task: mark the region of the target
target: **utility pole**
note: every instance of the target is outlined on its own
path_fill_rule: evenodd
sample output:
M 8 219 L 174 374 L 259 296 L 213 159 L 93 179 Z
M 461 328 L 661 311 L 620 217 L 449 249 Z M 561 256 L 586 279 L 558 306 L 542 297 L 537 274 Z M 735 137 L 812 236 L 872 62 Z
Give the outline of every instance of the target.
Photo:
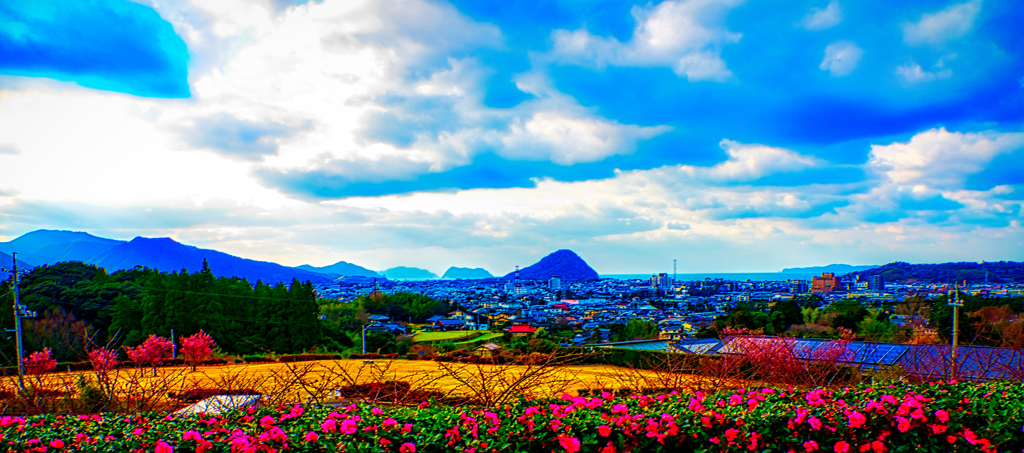
M 959 310 L 963 305 L 959 297 L 959 286 L 956 282 L 954 287 L 955 297 L 953 301 L 946 304 L 953 307 L 952 347 L 951 350 L 951 371 L 953 380 L 957 380 L 957 358 L 958 336 L 958 326 Z
M 35 317 L 36 313 L 28 310 L 20 304 L 20 273 L 18 269 L 17 257 L 18 253 L 13 251 L 13 271 L 0 268 L 0 270 L 13 273 L 13 285 L 15 328 L 13 331 L 15 334 L 18 365 L 18 378 L 20 390 L 25 391 L 23 380 L 25 372 L 22 318 L 31 317 Z

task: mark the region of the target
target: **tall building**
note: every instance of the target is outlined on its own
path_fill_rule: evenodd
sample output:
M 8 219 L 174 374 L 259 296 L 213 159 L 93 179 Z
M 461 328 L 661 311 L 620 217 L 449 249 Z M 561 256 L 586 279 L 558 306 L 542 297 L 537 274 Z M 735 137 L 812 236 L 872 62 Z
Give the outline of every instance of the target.
M 840 279 L 833 274 L 835 273 L 822 273 L 822 277 L 813 277 L 810 291 L 813 293 L 828 293 L 837 290 L 839 287 Z
M 668 273 L 658 273 L 660 274 L 653 275 L 650 280 L 649 286 L 656 290 L 659 289 L 666 290 L 670 288 L 673 284 L 673 279 L 669 277 Z
M 549 290 L 555 292 L 560 291 L 561 289 L 561 284 L 560 280 L 558 276 L 552 276 L 549 280 Z
M 869 278 L 868 284 L 868 289 L 874 291 L 884 291 L 885 287 L 885 283 L 883 275 L 874 275 Z

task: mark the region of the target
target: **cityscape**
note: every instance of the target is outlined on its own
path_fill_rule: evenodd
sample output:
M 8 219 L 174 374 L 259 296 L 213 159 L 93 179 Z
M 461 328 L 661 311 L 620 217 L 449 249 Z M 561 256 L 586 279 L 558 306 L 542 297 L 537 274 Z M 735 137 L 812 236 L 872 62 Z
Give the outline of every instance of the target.
M 806 0 L 783 2 L 736 0 L 0 0 L 0 450 L 16 452 L 213 453 L 479 453 L 872 452 L 1024 452 L 1024 26 L 1021 0 Z

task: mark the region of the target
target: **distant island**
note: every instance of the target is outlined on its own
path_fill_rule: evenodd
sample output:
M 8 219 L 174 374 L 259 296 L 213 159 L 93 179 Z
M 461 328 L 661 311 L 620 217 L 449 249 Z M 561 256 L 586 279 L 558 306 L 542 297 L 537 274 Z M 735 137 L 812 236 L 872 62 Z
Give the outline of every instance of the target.
M 414 267 L 398 266 L 382 271 L 382 274 L 389 279 L 435 279 L 439 277 L 428 270 Z
M 314 272 L 328 274 L 335 274 L 341 276 L 381 277 L 382 275 L 376 272 L 361 266 L 343 261 L 331 265 L 320 267 L 316 267 L 306 264 L 298 266 L 295 268 Z
M 795 268 L 786 268 L 782 270 L 782 273 L 811 273 L 815 274 L 824 273 L 830 273 L 841 274 L 857 272 L 879 267 L 878 265 L 859 265 L 837 264 L 832 264 L 824 266 L 803 267 Z
M 442 278 L 447 279 L 485 279 L 494 277 L 490 272 L 482 268 L 465 268 L 452 266 L 443 274 Z

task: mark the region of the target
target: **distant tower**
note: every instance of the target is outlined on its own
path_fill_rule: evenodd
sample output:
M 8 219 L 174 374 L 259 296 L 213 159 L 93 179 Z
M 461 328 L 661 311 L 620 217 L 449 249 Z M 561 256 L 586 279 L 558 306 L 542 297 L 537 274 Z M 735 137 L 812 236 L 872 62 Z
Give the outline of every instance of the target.
M 676 281 L 677 277 L 677 260 L 675 259 L 673 259 L 673 283 Z
M 514 294 L 517 295 L 521 294 L 522 290 L 519 275 L 519 267 L 520 266 L 516 265 L 515 273 L 514 286 Z

